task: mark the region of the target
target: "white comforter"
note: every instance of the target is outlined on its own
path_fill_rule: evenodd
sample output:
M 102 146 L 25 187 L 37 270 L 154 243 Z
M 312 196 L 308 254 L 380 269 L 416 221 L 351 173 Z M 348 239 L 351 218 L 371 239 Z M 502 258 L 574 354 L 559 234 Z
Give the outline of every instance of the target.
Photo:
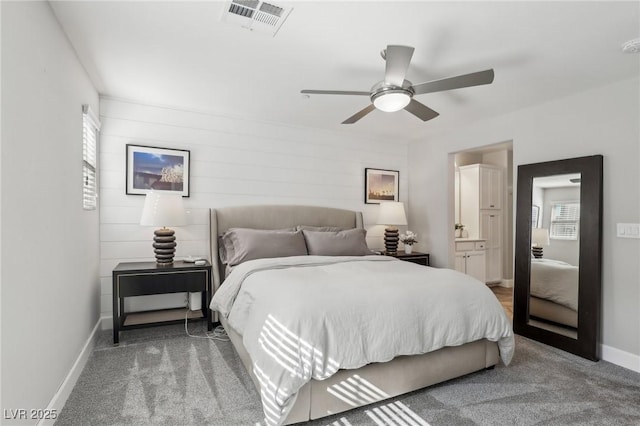
M 213 297 L 210 307 L 226 317 L 229 325 L 242 335 L 244 344 L 253 362 L 254 372 L 261 384 L 261 396 L 267 424 L 281 424 L 293 405 L 299 389 L 312 378 L 320 380 L 330 377 L 339 369 L 354 369 L 373 362 L 386 362 L 400 355 L 420 354 L 485 338 L 498 343 L 502 360 L 507 365 L 513 356 L 514 340 L 510 322 L 496 298 L 484 283 L 452 270 L 425 267 L 383 256 L 343 257 L 302 256 L 248 261 L 236 267 Z
M 549 300 L 567 307 L 577 312 L 578 303 L 578 296 L 579 268 L 562 261 L 550 259 L 531 259 L 531 287 L 530 291 L 532 296 Z

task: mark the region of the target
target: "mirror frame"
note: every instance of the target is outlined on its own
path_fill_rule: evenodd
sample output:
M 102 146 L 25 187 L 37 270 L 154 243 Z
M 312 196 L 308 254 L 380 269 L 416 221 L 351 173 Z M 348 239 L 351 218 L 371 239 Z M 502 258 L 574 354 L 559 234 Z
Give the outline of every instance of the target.
M 518 166 L 517 179 L 517 199 L 514 286 L 514 332 L 521 335 L 594 361 L 599 360 L 599 347 L 601 304 L 602 201 L 603 183 L 603 155 L 590 156 Z M 534 177 L 581 173 L 580 202 L 579 268 L 578 315 L 577 340 L 530 324 L 529 319 L 530 274 L 531 266 L 532 194 Z

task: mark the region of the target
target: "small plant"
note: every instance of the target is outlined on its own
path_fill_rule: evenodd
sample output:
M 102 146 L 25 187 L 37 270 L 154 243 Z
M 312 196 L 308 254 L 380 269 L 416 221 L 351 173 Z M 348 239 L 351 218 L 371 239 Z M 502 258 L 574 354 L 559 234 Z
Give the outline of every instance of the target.
M 407 230 L 406 234 L 402 234 L 400 235 L 400 239 L 403 244 L 411 246 L 412 245 L 418 242 L 417 239 L 418 234 Z
M 463 230 L 465 225 L 464 225 L 460 223 L 456 223 L 455 226 L 455 230 L 459 230 L 461 231 Z

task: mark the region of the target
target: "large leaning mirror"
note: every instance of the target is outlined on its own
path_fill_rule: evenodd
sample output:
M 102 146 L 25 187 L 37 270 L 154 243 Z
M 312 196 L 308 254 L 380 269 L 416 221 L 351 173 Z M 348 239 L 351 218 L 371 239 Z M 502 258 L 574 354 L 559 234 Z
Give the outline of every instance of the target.
M 591 156 L 518 166 L 517 186 L 516 240 L 515 247 L 514 331 L 521 335 L 595 361 L 599 359 L 598 349 L 600 322 L 601 291 L 602 177 L 603 169 L 603 156 Z

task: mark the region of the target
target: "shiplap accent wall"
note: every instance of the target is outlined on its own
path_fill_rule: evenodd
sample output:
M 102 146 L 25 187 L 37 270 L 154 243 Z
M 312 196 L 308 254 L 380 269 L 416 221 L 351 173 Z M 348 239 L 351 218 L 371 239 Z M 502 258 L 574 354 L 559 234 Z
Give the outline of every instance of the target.
M 177 259 L 190 255 L 208 257 L 208 208 L 237 205 L 280 204 L 316 205 L 362 211 L 370 248 L 381 248 L 383 229 L 375 224 L 378 206 L 364 204 L 364 168 L 369 167 L 400 170 L 400 199 L 405 202 L 408 191 L 407 143 L 370 138 L 361 138 L 342 133 L 263 122 L 165 107 L 145 105 L 102 97 L 100 104 L 100 115 L 102 124 L 100 146 L 100 175 L 101 311 L 104 318 L 112 316 L 112 270 L 119 262 L 154 260 L 152 246 L 153 228 L 139 225 L 144 196 L 125 194 L 126 144 L 132 144 L 191 150 L 191 178 L 190 197 L 184 199 L 189 218 L 189 225 L 176 228 L 177 245 L 176 254 Z M 140 310 L 179 306 L 185 296 L 167 295 L 128 299 L 125 309 Z

